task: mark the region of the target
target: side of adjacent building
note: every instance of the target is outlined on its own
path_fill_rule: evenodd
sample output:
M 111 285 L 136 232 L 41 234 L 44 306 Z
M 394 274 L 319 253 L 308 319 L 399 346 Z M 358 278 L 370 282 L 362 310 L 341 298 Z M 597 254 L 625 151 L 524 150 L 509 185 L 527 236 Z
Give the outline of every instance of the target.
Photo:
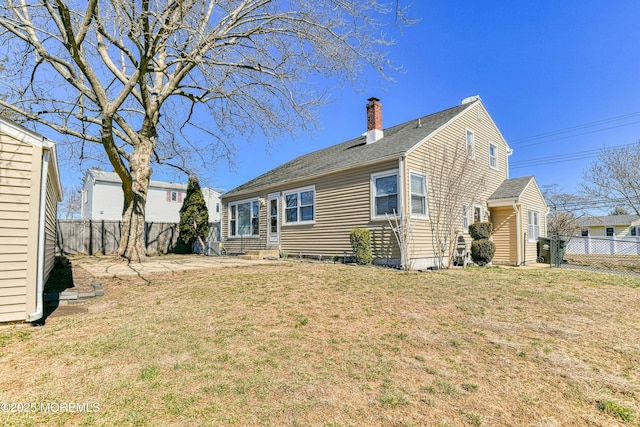
M 57 203 L 62 200 L 62 193 L 55 144 L 42 136 L 7 119 L 0 117 L 0 322 L 25 320 L 34 322 L 43 316 L 43 289 L 55 262 L 55 251 Z

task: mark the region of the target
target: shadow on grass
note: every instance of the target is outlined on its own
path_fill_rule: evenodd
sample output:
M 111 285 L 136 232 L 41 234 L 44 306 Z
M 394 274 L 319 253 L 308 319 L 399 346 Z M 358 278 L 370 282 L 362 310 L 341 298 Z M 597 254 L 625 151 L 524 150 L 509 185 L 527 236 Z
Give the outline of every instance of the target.
M 48 280 L 44 288 L 44 310 L 43 317 L 39 320 L 33 323 L 34 326 L 41 326 L 45 324 L 47 318 L 55 312 L 60 305 L 60 293 L 66 290 L 74 288 L 74 283 L 71 262 L 65 258 L 57 259 L 54 267 L 51 272 Z

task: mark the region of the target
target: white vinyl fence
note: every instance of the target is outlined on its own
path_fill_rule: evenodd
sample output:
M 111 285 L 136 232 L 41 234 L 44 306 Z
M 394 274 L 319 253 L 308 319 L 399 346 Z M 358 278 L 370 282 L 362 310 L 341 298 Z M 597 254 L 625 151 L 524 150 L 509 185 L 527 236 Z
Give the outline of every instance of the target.
M 565 254 L 589 254 L 612 255 L 640 255 L 640 237 L 592 237 L 572 236 L 566 247 Z

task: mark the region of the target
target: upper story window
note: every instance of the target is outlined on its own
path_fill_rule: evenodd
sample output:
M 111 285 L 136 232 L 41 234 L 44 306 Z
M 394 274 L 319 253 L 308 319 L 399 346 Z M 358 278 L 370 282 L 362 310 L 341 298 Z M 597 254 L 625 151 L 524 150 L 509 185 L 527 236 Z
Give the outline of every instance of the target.
M 498 165 L 497 152 L 498 151 L 497 146 L 490 142 L 489 147 L 489 163 L 490 167 L 494 169 L 498 169 Z
M 167 198 L 167 202 L 173 202 L 182 203 L 182 192 L 178 191 L 175 191 L 169 190 L 166 192 Z
M 587 227 L 582 227 L 581 230 L 581 237 L 588 237 L 589 235 L 589 228 Z
M 386 219 L 386 215 L 396 215 L 400 213 L 398 207 L 398 170 L 371 174 L 372 213 L 372 218 L 377 219 Z
M 540 212 L 532 210 L 528 210 L 528 239 L 530 242 L 537 241 L 540 236 Z
M 284 224 L 298 224 L 313 223 L 315 219 L 315 187 L 306 187 L 306 188 L 283 192 L 283 196 L 285 204 Z
M 630 229 L 630 235 L 636 237 L 640 235 L 639 232 L 640 231 L 639 229 L 640 227 L 638 226 L 631 226 Z
M 229 236 L 244 236 L 251 235 L 255 236 L 259 235 L 259 200 L 250 200 L 231 203 L 229 205 Z
M 613 237 L 615 233 L 614 227 L 606 227 L 606 236 L 609 237 Z
M 410 201 L 411 205 L 410 210 L 412 216 L 423 217 L 428 217 L 427 190 L 427 180 L 425 175 L 419 174 L 414 172 L 410 172 L 410 192 L 411 196 Z
M 470 160 L 475 158 L 475 146 L 474 135 L 473 131 L 472 131 L 468 129 L 466 131 L 466 150 L 467 156 Z

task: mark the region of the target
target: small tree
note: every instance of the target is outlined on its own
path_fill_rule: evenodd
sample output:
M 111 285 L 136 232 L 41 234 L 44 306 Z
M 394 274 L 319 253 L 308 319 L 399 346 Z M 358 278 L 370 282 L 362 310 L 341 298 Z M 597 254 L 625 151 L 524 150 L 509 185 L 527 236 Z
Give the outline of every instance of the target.
M 628 210 L 622 207 L 615 207 L 611 212 L 610 210 L 609 215 L 617 216 L 618 215 L 629 215 L 629 214 Z
M 201 254 L 204 248 L 204 240 L 208 234 L 208 228 L 209 216 L 208 211 L 197 177 L 191 175 L 188 181 L 187 192 L 180 211 L 179 234 L 179 239 L 182 244 L 186 245 L 189 251 L 196 241 L 199 243 Z
M 425 172 L 429 177 L 429 222 L 431 229 L 431 244 L 438 263 L 437 268 L 452 268 L 456 247 L 455 243 L 462 228 L 462 217 L 468 213 L 464 210 L 464 205 L 472 206 L 485 187 L 486 175 L 479 172 L 473 160 L 469 158 L 464 140 L 452 140 L 441 146 L 435 145 L 430 151 L 432 158 L 425 160 Z
M 400 252 L 400 266 L 402 270 L 407 271 L 411 269 L 410 253 L 410 249 L 416 224 L 416 220 L 411 220 L 408 215 L 400 217 L 396 214 L 394 209 L 393 216 L 387 215 L 387 219 L 398 244 Z
M 567 238 L 573 235 L 578 225 L 578 220 L 584 213 L 585 206 L 589 206 L 590 201 L 584 197 L 572 194 L 564 193 L 557 184 L 543 186 L 542 191 L 549 208 L 549 213 L 547 217 L 547 232 L 548 236 L 566 236 Z

